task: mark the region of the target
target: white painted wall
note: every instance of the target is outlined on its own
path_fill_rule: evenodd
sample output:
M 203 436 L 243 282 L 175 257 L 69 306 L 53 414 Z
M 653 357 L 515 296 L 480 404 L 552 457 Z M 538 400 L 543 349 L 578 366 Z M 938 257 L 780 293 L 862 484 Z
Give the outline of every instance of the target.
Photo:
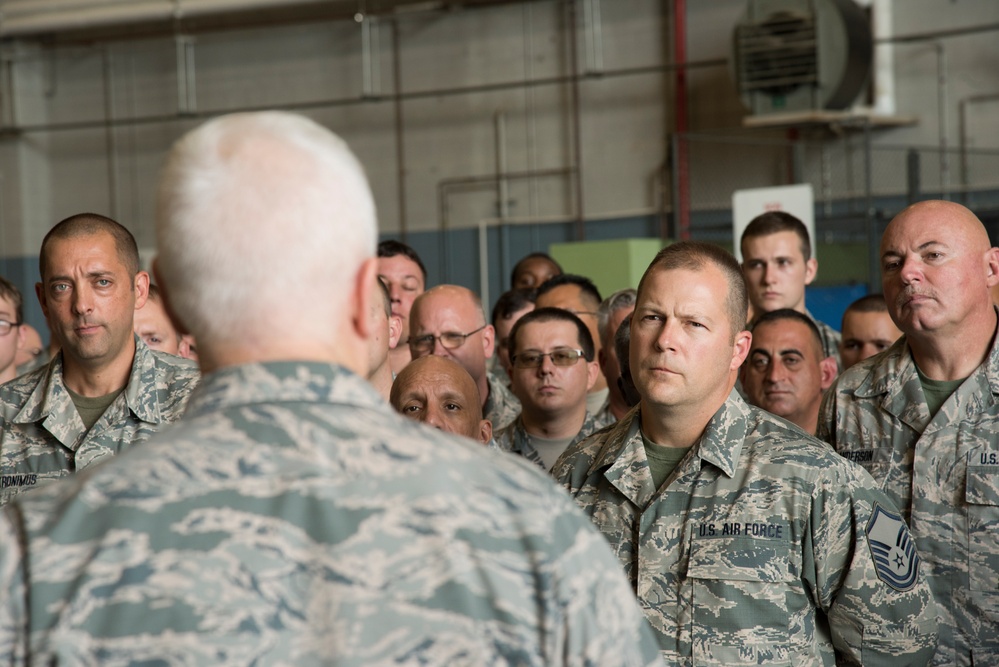
M 400 227 L 399 174 L 405 179 L 405 211 L 409 231 L 436 230 L 441 216 L 437 191 L 443 180 L 495 174 L 497 166 L 497 113 L 504 117 L 506 168 L 513 172 L 566 168 L 575 161 L 569 85 L 564 83 L 405 99 L 402 103 L 404 164 L 397 163 L 395 103 L 387 98 L 345 103 L 362 97 L 361 27 L 353 21 L 200 34 L 195 38 L 196 110 L 207 115 L 241 108 L 292 107 L 326 99 L 344 99 L 345 104 L 304 111 L 346 137 L 366 166 L 377 198 L 383 233 L 397 233 Z M 4 256 L 35 255 L 44 232 L 60 218 L 86 209 L 115 215 L 135 232 L 141 247 L 151 247 L 154 185 L 161 158 L 173 140 L 198 121 L 179 117 L 174 40 L 165 37 L 52 49 L 30 42 L 9 44 L 16 118 L 5 120 L 29 131 L 0 140 L 0 252 Z M 582 198 L 586 218 L 602 219 L 653 211 L 661 205 L 660 168 L 668 157 L 673 115 L 673 73 L 657 68 L 672 61 L 671 20 L 665 0 L 601 0 L 602 76 L 596 73 L 580 82 Z M 565 14 L 562 2 L 541 0 L 498 7 L 409 14 L 398 20 L 402 93 L 564 77 L 570 73 L 569 44 L 562 29 Z M 898 114 L 919 116 L 917 126 L 876 132 L 878 145 L 958 146 L 958 101 L 970 95 L 999 91 L 999 31 L 898 44 L 894 58 Z M 733 189 L 781 184 L 787 174 L 773 155 L 747 146 L 702 145 L 692 156 L 694 207 L 728 201 Z M 784 137 L 783 131 L 740 129 L 743 113 L 726 65 L 689 71 L 691 131 L 726 137 Z M 988 0 L 898 0 L 892 32 L 900 36 L 999 24 L 999 2 Z M 731 28 L 742 12 L 743 0 L 687 2 L 689 58 L 695 61 L 728 58 Z M 516 221 L 572 218 L 575 208 L 574 179 L 563 176 L 509 182 L 509 216 Z M 498 215 L 496 191 L 488 186 L 447 197 L 450 225 L 467 228 Z M 972 147 L 999 149 L 999 100 L 968 106 Z M 380 21 L 375 92 L 392 93 L 394 75 L 389 22 Z M 158 122 L 43 131 L 48 123 L 104 122 L 108 105 L 115 120 L 160 117 Z M 846 188 L 842 157 L 830 157 L 826 167 L 837 191 Z M 880 188 L 892 192 L 905 180 L 891 168 Z M 945 86 L 941 99 L 937 71 L 940 48 L 945 56 Z M 580 68 L 587 66 L 585 33 L 579 30 Z M 654 68 L 627 76 L 612 75 L 627 68 Z M 105 88 L 104 67 L 112 72 L 110 88 Z M 938 101 L 943 99 L 945 122 L 941 127 Z M 818 157 L 808 170 L 821 171 Z

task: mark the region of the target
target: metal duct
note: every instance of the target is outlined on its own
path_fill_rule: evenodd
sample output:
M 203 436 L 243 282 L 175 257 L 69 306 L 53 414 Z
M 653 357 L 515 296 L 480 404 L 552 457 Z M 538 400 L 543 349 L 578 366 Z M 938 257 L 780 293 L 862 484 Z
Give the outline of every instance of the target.
M 845 108 L 854 102 L 866 84 L 871 66 L 873 43 L 870 20 L 863 10 L 851 0 L 750 0 L 745 16 L 736 27 L 733 38 L 733 63 L 739 92 L 745 105 L 755 114 Z
M 384 12 L 406 6 L 440 7 L 446 3 L 423 0 L 370 0 L 360 5 L 357 0 L 0 0 L 0 37 L 20 37 L 67 32 L 110 29 L 132 25 L 162 23 L 186 19 L 194 19 L 269 10 L 320 10 L 329 14 L 350 15 L 364 5 L 368 12 Z

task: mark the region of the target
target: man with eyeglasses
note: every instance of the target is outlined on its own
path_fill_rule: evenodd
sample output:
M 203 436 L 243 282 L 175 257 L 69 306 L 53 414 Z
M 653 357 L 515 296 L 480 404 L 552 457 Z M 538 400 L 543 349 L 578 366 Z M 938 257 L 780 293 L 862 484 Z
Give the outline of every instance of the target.
M 589 330 L 594 343 L 595 353 L 599 356 L 601 349 L 601 335 L 599 310 L 602 300 L 599 290 L 589 278 L 574 274 L 563 274 L 551 278 L 537 289 L 536 308 L 552 307 L 565 309 L 578 316 L 586 325 Z M 590 414 L 598 414 L 604 410 L 609 399 L 609 392 L 606 378 L 601 373 L 587 395 L 587 409 Z
M 522 409 L 516 420 L 494 435 L 496 448 L 517 454 L 549 471 L 566 448 L 596 430 L 596 424 L 585 408 L 587 393 L 600 371 L 594 357 L 593 340 L 586 326 L 578 317 L 563 309 L 545 308 L 526 313 L 513 327 L 509 341 L 512 390 L 521 402 Z
M 23 301 L 21 293 L 16 286 L 5 278 L 0 277 L 0 384 L 5 383 L 17 377 L 17 366 L 16 362 L 18 353 L 25 343 L 25 333 L 22 326 L 23 312 Z
M 133 332 L 134 311 L 146 302 L 150 276 L 140 269 L 135 239 L 123 225 L 101 215 L 85 213 L 62 220 L 45 235 L 39 256 L 41 281 L 35 288 L 43 311 L 61 351 L 46 365 L 0 387 L 0 506 L 18 494 L 80 470 L 142 442 L 165 425 L 179 418 L 200 376 L 197 366 L 191 361 L 149 349 Z
M 495 350 L 495 328 L 487 324 L 479 297 L 467 288 L 455 285 L 440 285 L 425 292 L 414 301 L 410 314 L 410 333 L 409 346 L 414 359 L 432 354 L 451 358 L 462 366 L 474 380 L 482 402 L 483 415 L 497 431 L 512 422 L 520 410 L 520 403 L 503 382 L 487 371 L 487 361 Z

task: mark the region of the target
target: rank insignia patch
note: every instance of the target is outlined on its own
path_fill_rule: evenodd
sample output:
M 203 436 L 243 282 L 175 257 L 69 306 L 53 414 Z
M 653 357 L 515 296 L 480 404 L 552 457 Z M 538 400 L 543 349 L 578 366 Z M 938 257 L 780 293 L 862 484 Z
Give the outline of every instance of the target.
M 876 568 L 878 576 L 882 581 L 898 591 L 910 590 L 916 583 L 920 559 L 916 553 L 913 541 L 906 525 L 899 515 L 889 512 L 876 503 L 866 529 L 868 543 Z

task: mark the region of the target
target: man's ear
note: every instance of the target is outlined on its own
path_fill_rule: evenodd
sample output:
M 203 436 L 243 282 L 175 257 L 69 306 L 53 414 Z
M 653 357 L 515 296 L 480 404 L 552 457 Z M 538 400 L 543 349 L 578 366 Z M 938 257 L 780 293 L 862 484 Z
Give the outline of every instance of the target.
M 752 334 L 746 329 L 736 333 L 733 348 L 733 352 L 732 361 L 730 366 L 730 370 L 736 370 L 742 365 L 748 355 L 751 346 Z
M 492 357 L 495 349 L 495 328 L 491 325 L 486 325 L 482 332 L 482 335 L 484 354 L 487 359 Z
M 145 304 L 148 298 L 150 281 L 150 275 L 145 271 L 139 271 L 135 276 L 133 280 L 133 286 L 135 294 L 135 302 L 134 309 L 137 310 Z
M 834 357 L 830 356 L 820 360 L 820 387 L 823 392 L 831 387 L 837 376 L 838 372 L 838 366 Z
M 586 362 L 587 366 L 587 391 L 592 389 L 601 371 L 598 363 L 594 361 L 595 362 Z
M 484 445 L 488 445 L 492 439 L 493 431 L 491 421 L 487 419 L 480 420 L 479 429 L 479 441 Z
M 362 339 L 367 340 L 373 334 L 370 319 L 370 310 L 376 292 L 377 268 L 377 259 L 372 257 L 362 263 L 355 274 L 353 289 L 354 291 L 350 316 L 350 321 L 356 335 Z M 381 294 L 377 292 L 378 298 L 382 298 Z
M 986 281 L 987 285 L 991 288 L 999 283 L 999 248 L 993 247 L 985 253 Z
M 805 263 L 805 285 L 811 284 L 817 274 L 818 266 L 817 258 L 811 257 Z
M 390 315 L 388 319 L 389 329 L 389 349 L 394 349 L 398 344 L 402 335 L 402 317 L 395 315 Z

